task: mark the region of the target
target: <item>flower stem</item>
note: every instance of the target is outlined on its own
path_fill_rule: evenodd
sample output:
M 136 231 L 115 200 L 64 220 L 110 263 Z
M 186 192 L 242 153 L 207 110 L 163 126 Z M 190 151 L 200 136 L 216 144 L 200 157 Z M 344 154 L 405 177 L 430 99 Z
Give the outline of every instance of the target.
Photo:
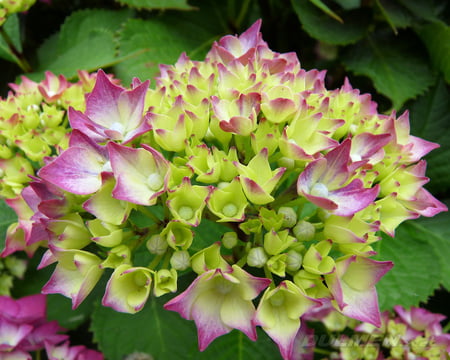
M 17 65 L 25 72 L 27 72 L 27 73 L 32 71 L 32 69 L 28 62 L 25 58 L 22 52 L 19 51 L 14 44 L 10 37 L 5 30 L 3 26 L 0 26 L 0 34 L 6 43 L 9 49 L 16 60 Z

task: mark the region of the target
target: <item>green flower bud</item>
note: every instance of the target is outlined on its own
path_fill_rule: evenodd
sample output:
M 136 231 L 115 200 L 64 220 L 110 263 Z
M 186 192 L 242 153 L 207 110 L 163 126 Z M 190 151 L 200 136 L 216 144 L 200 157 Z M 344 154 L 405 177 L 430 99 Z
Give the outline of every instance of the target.
M 273 230 L 277 231 L 282 227 L 284 220 L 284 215 L 279 213 L 277 214 L 274 210 L 270 210 L 266 208 L 262 207 L 259 212 L 259 216 L 264 227 L 267 231 Z
M 220 242 L 215 242 L 210 246 L 199 251 L 192 256 L 191 260 L 192 268 L 196 273 L 200 275 L 206 271 L 219 268 L 226 271 L 230 268 L 229 264 L 224 260 L 220 253 Z
M 122 242 L 123 234 L 122 229 L 120 229 L 116 226 L 109 224 L 98 219 L 87 221 L 87 226 L 89 230 L 93 236 L 92 240 L 102 246 L 109 247 L 114 247 L 118 245 Z
M 327 255 L 330 251 L 332 246 L 331 241 L 324 240 L 316 244 L 310 246 L 305 255 L 303 261 L 303 267 L 310 273 L 319 275 L 324 274 L 328 274 L 332 272 L 335 267 L 335 263 L 333 258 Z
M 272 229 L 272 230 L 266 233 L 264 237 L 264 248 L 267 253 L 271 255 L 276 255 L 282 252 L 288 248 L 292 244 L 297 240 L 293 237 L 288 235 L 288 230 L 277 232 Z
M 231 249 L 237 245 L 238 243 L 238 237 L 236 233 L 234 232 L 228 232 L 222 235 L 222 244 L 225 248 L 230 249 Z
M 0 296 L 9 296 L 10 294 L 10 289 L 12 288 L 13 284 L 13 276 L 9 274 L 0 274 Z
M 361 360 L 363 355 L 363 351 L 362 347 L 355 342 L 349 339 L 347 341 L 343 341 L 340 346 L 341 354 L 342 359 L 347 360 Z
M 286 270 L 294 272 L 299 270 L 302 264 L 303 256 L 298 252 L 292 249 L 287 252 L 286 265 Z
M 163 255 L 166 251 L 168 247 L 168 244 L 166 239 L 159 234 L 154 234 L 156 235 L 153 235 L 147 240 L 146 245 L 147 248 L 150 253 L 158 255 Z
M 262 268 L 266 263 L 268 259 L 268 257 L 266 253 L 262 247 L 256 247 L 250 249 L 247 255 L 247 263 L 248 265 L 253 267 Z
M 418 336 L 409 343 L 411 350 L 416 354 L 422 354 L 426 349 L 430 342 L 431 341 L 423 336 Z
M 364 359 L 367 360 L 374 360 L 378 359 L 379 351 L 379 347 L 377 344 L 373 344 L 369 343 L 370 344 L 366 344 L 363 350 Z
M 262 224 L 260 220 L 261 219 L 250 219 L 240 224 L 239 227 L 245 234 L 249 235 L 252 233 L 259 233 L 261 230 Z
M 121 265 L 126 264 L 131 265 L 131 251 L 129 247 L 125 245 L 120 245 L 113 248 L 109 251 L 106 259 L 101 263 L 100 268 L 111 268 L 115 269 Z
M 395 359 L 402 359 L 404 358 L 405 350 L 403 346 L 404 345 L 398 344 L 390 349 L 390 355 Z
M 278 209 L 278 214 L 282 214 L 283 216 L 283 227 L 292 228 L 297 222 L 297 216 L 296 212 L 293 208 L 289 207 L 282 207 Z
M 267 262 L 266 264 L 269 270 L 276 275 L 280 276 L 281 277 L 285 277 L 286 263 L 287 255 L 285 254 L 279 254 L 281 255 L 276 255 L 271 257 Z
M 2 261 L 4 261 L 4 265 L 11 275 L 18 278 L 22 278 L 27 268 L 27 261 L 25 260 L 20 259 L 14 256 L 8 256 Z
M 314 226 L 310 223 L 306 221 L 302 220 L 300 220 L 295 226 L 293 229 L 294 234 L 298 241 L 309 241 L 314 239 L 315 234 L 315 230 Z
M 91 242 L 91 234 L 86 227 L 84 221 L 78 213 L 72 213 L 65 216 L 49 222 L 47 229 L 51 231 L 52 235 L 51 242 L 60 248 L 67 249 L 81 249 Z
M 190 257 L 189 253 L 185 250 L 181 250 L 179 251 L 175 251 L 172 255 L 171 259 L 170 260 L 170 264 L 172 268 L 178 271 L 183 271 L 189 268 L 190 266 Z
M 170 292 L 175 292 L 177 289 L 177 273 L 175 269 L 161 269 L 155 273 L 154 278 L 154 294 L 158 297 Z
M 161 236 L 165 238 L 167 244 L 175 250 L 181 249 L 184 250 L 188 249 L 191 245 L 193 240 L 193 233 L 188 225 L 182 223 L 177 221 L 170 221 L 161 233 Z M 188 209 L 182 210 L 181 208 L 181 212 L 188 212 Z

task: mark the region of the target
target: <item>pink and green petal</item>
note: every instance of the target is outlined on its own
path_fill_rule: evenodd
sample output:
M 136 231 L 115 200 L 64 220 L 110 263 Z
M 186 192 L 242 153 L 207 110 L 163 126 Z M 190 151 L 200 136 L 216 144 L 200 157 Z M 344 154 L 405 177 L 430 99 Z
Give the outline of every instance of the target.
M 336 270 L 331 274 L 325 275 L 325 280 L 334 298 L 338 310 L 345 315 L 358 320 L 370 323 L 377 327 L 381 326 L 381 320 L 376 289 L 374 285 L 393 267 L 393 263 L 389 261 L 378 261 L 354 255 L 336 260 Z
M 143 267 L 133 267 L 128 264 L 122 264 L 115 269 L 108 282 L 104 296 L 102 300 L 102 304 L 112 308 L 117 311 L 127 313 L 135 313 L 141 310 L 144 306 L 150 294 L 152 282 L 152 272 L 150 269 Z
M 115 199 L 128 201 L 135 204 L 146 205 L 152 205 L 156 203 L 157 197 L 166 191 L 169 177 L 170 175 L 169 164 L 162 154 L 150 147 L 145 145 L 141 148 L 136 149 L 117 144 L 111 142 L 107 145 L 108 149 L 114 176 L 116 179 L 116 184 L 112 193 Z
M 51 277 L 42 289 L 42 294 L 51 294 L 58 293 L 63 295 L 72 299 L 72 308 L 76 309 L 89 294 L 98 282 L 104 270 L 100 267 L 101 259 L 95 255 L 86 251 L 80 250 L 66 250 L 53 248 L 52 251 L 58 262 L 58 263 Z

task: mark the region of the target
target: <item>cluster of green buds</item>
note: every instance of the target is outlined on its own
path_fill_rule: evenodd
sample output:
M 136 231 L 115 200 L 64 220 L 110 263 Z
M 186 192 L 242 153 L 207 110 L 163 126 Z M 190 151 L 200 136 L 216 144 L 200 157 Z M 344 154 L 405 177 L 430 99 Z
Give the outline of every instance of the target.
M 13 285 L 15 279 L 22 279 L 24 275 L 27 268 L 27 264 L 26 260 L 21 259 L 15 256 L 9 256 L 5 258 L 0 258 L 0 296 L 9 296 L 11 295 L 10 291 Z
M 309 321 L 321 321 L 326 329 L 326 333 L 318 334 L 311 328 L 305 327 L 296 335 L 307 346 L 299 347 L 297 357 L 306 360 L 313 360 L 315 351 L 325 354 L 324 359 L 347 360 L 446 360 L 450 359 L 450 335 L 444 332 L 441 323 L 446 319 L 444 315 L 433 313 L 423 308 L 417 307 L 405 308 L 401 306 L 395 306 L 393 312 L 386 311 L 381 314 L 382 324 L 378 329 L 371 324 L 353 320 L 345 317 L 330 307 L 324 307 L 314 313 L 309 314 Z
M 67 148 L 70 130 L 67 115 L 69 106 L 82 111 L 85 107 L 85 93 L 91 91 L 95 82 L 95 75 L 90 75 L 85 72 L 79 72 L 79 81 L 71 83 L 63 75 L 57 76 L 50 72 L 46 72 L 44 80 L 38 83 L 23 76 L 20 85 L 10 84 L 12 90 L 5 99 L 0 99 L 0 196 L 7 198 L 13 198 L 20 194 L 22 190 L 31 180 L 30 176 L 35 175 L 35 171 L 42 167 L 45 163 L 45 157 L 54 155 Z
M 9 15 L 21 12 L 24 12 L 28 10 L 36 1 L 37 0 L 0 0 L 0 25 L 1 27 L 6 20 L 6 19 Z
M 198 276 L 182 293 L 167 302 L 164 307 L 197 324 L 200 351 L 219 336 L 238 328 L 254 341 L 258 325 L 276 342 L 284 359 L 291 359 L 303 314 L 323 303 L 331 303 L 342 315 L 381 326 L 375 283 L 394 265 L 389 261 L 374 261 L 372 244 L 380 239 L 378 230 L 391 234 L 402 221 L 420 216 L 431 216 L 447 208 L 425 190 L 425 162 L 420 159 L 437 145 L 410 135 L 408 115 L 380 115 L 369 95 L 362 95 L 346 81 L 341 89 L 327 90 L 324 85 L 325 72 L 302 69 L 295 53 L 280 54 L 272 51 L 262 39 L 259 20 L 240 36 L 226 36 L 215 43 L 204 61 L 192 61 L 184 53 L 174 66 L 162 65 L 154 87 L 149 89 L 149 81 L 133 80 L 130 90 L 112 83 L 101 69 L 97 74 L 95 86 L 87 96 L 85 109 L 72 104 L 67 110 L 71 133 L 67 144 L 53 154 L 49 153 L 33 181 L 7 203 L 18 213 L 19 222 L 8 231 L 3 257 L 17 250 L 25 250 L 31 256 L 40 244 L 48 248 L 41 261 L 40 267 L 56 263 L 54 273 L 43 289 L 43 293 L 59 293 L 71 298 L 74 308 L 82 302 L 104 274 L 109 277 L 102 303 L 119 311 L 133 313 L 142 309 L 150 295 L 159 296 L 178 291 L 178 277 L 192 270 Z M 35 137 L 41 140 L 45 131 Z

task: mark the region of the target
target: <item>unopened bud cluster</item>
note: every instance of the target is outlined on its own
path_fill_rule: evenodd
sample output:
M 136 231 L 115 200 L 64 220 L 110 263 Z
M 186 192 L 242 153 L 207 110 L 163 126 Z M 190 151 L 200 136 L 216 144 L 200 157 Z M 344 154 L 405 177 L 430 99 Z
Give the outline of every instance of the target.
M 302 69 L 295 53 L 281 54 L 272 51 L 261 38 L 259 21 L 240 36 L 226 36 L 214 44 L 204 61 L 191 61 L 184 53 L 174 66 L 162 65 L 154 86 L 134 78 L 130 89 L 114 84 L 102 70 L 97 73 L 96 82 L 85 103 L 69 103 L 71 86 L 58 98 L 53 90 L 43 106 L 39 86 L 25 79 L 10 98 L 19 98 L 19 87 L 38 87 L 27 114 L 14 117 L 17 107 L 9 111 L 5 100 L 0 109 L 4 128 L 9 122 L 32 123 L 36 140 L 46 144 L 46 130 L 61 127 L 63 122 L 47 120 L 49 114 L 60 115 L 58 106 L 66 106 L 71 133 L 65 146 L 54 143 L 54 151 L 36 153 L 18 140 L 13 126 L 5 141 L 18 147 L 21 161 L 31 156 L 42 165 L 33 180 L 19 193 L 28 180 L 8 188 L 8 203 L 17 213 L 20 221 L 8 231 L 4 256 L 21 249 L 32 255 L 39 245 L 48 247 L 39 267 L 56 263 L 55 271 L 42 292 L 64 294 L 77 307 L 95 286 L 107 267 L 112 269 L 102 303 L 119 311 L 133 313 L 142 309 L 151 294 L 158 296 L 177 291 L 178 273 L 192 270 L 198 276 L 187 289 L 164 306 L 197 323 L 201 351 L 218 336 L 238 328 L 254 341 L 258 325 L 277 343 L 284 359 L 291 358 L 296 334 L 306 311 L 330 300 L 344 316 L 381 325 L 375 285 L 392 266 L 390 261 L 374 261 L 372 244 L 379 240 L 378 230 L 392 235 L 401 221 L 444 211 L 445 207 L 422 187 L 427 181 L 423 156 L 438 145 L 409 135 L 408 114 L 379 115 L 369 95 L 362 95 L 346 81 L 341 89 L 329 90 L 324 87 L 325 72 Z M 17 173 L 22 168 L 7 157 Z M 262 292 L 257 308 L 252 302 Z
M 312 358 L 314 348 L 328 348 L 329 354 L 329 359 L 354 360 L 382 360 L 386 359 L 395 360 L 421 359 L 434 360 L 444 360 L 450 358 L 450 335 L 443 332 L 442 323 L 446 318 L 444 315 L 433 313 L 423 308 L 417 307 L 405 308 L 401 306 L 395 306 L 393 312 L 386 311 L 381 314 L 382 322 L 380 327 L 376 328 L 372 324 L 361 322 L 346 318 L 340 314 L 328 304 L 318 311 L 304 315 L 311 321 L 321 321 L 328 330 L 328 334 L 320 334 L 309 328 L 304 328 L 296 335 L 302 338 L 309 346 L 301 348 L 299 354 L 306 359 Z

